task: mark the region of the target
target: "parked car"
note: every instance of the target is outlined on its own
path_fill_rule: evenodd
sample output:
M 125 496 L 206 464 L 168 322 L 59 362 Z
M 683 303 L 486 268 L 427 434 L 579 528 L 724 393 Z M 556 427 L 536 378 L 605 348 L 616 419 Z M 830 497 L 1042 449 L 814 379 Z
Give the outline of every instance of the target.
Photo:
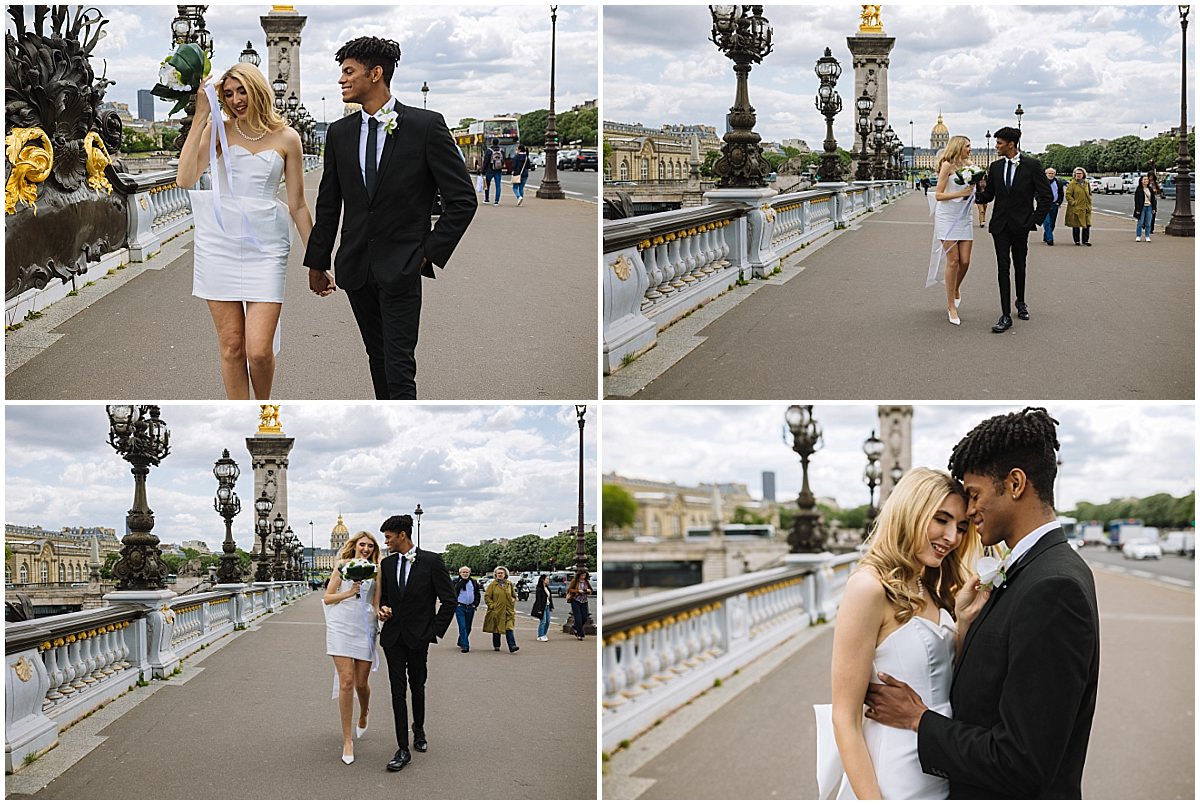
M 589 170 L 598 171 L 598 154 L 596 150 L 585 149 L 578 152 L 572 164 L 573 170 L 577 171 Z
M 1103 187 L 1103 183 L 1100 177 L 1093 176 L 1088 178 L 1090 190 L 1094 193 L 1098 191 Z
M 1163 197 L 1172 199 L 1176 197 L 1176 175 L 1170 174 L 1161 182 L 1161 188 Z M 1194 200 L 1196 189 L 1196 178 L 1194 175 L 1190 184 L 1190 197 Z
M 558 152 L 558 163 L 557 167 L 561 170 L 571 167 L 578 152 L 576 149 L 568 149 Z
M 549 574 L 548 583 L 548 587 L 551 595 L 561 597 L 565 597 L 567 589 L 570 583 L 572 576 L 570 572 L 554 572 Z
M 1171 531 L 1166 534 L 1161 544 L 1164 551 L 1194 558 L 1195 554 L 1195 533 L 1192 531 Z
M 1105 194 L 1121 193 L 1125 193 L 1125 181 L 1122 177 L 1116 176 L 1101 177 L 1101 188 Z
M 1163 552 L 1157 540 L 1146 536 L 1139 536 L 1127 541 L 1124 545 L 1122 551 L 1126 558 L 1139 560 L 1148 559 L 1162 559 Z
M 1125 178 L 1123 181 L 1123 192 L 1130 193 L 1136 192 L 1137 181 L 1131 178 Z

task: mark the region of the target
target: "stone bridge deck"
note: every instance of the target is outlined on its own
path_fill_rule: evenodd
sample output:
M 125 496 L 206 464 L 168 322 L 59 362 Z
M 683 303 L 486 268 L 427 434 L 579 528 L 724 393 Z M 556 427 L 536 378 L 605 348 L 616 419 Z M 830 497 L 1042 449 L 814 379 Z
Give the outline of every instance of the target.
M 596 795 L 596 639 L 580 642 L 560 631 L 567 607 L 556 608 L 549 642 L 535 642 L 536 622 L 527 616 L 530 602 L 519 602 L 516 633 L 521 652 L 491 652 L 489 635 L 480 632 L 483 610 L 477 615 L 470 654 L 461 654 L 455 645 L 456 625 L 430 651 L 426 726 L 431 749 L 398 774 L 384 769 L 396 748 L 385 659 L 371 677 L 372 697 L 369 732 L 355 743 L 356 762 L 347 768 L 340 761 L 341 739 L 336 700 L 331 699 L 334 670 L 325 650 L 325 630 L 319 594 L 310 594 L 186 659 L 181 675 L 128 693 L 62 733 L 60 745 L 5 781 L 9 798 L 96 800 L 156 799 L 462 799 L 498 794 L 507 799 L 594 799 Z
M 605 766 L 602 782 L 605 799 L 816 799 L 814 703 L 829 703 L 832 624 L 809 628 L 674 713 L 613 756 Z M 1195 795 L 1195 592 L 1097 569 L 1096 577 L 1102 639 L 1099 695 L 1083 782 L 1084 799 L 1192 799 Z

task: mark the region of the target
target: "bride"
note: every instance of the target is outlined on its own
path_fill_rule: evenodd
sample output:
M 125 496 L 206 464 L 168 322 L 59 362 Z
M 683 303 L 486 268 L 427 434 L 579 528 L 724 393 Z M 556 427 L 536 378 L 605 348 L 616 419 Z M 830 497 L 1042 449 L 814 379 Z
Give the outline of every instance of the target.
M 915 467 L 900 480 L 881 510 L 868 541 L 869 548 L 847 584 L 835 624 L 832 666 L 832 727 L 843 772 L 837 794 L 839 799 L 945 799 L 949 781 L 923 773 L 917 754 L 917 734 L 863 719 L 863 704 L 868 684 L 882 671 L 908 683 L 934 711 L 950 716 L 950 690 L 955 652 L 970 623 L 986 601 L 987 593 L 977 593 L 977 577 L 967 578 L 980 550 L 978 536 L 966 517 L 966 497 L 962 486 L 944 471 Z M 825 774 L 820 797 L 827 798 L 830 776 Z M 818 748 L 818 755 L 831 755 L 832 747 Z M 819 758 L 819 767 L 831 768 Z
M 930 203 L 934 205 L 934 236 L 926 287 L 930 287 L 939 280 L 944 267 L 948 318 L 951 324 L 960 325 L 958 311 L 961 283 L 969 268 L 974 236 L 971 215 L 975 185 L 969 182 L 960 182 L 955 173 L 970 162 L 970 141 L 965 136 L 955 136 L 950 138 L 937 159 L 938 176 L 936 189 Z
M 197 93 L 195 116 L 197 128 L 185 142 L 179 158 L 178 185 L 191 188 L 208 167 L 213 169 L 213 191 L 191 192 L 195 222 L 193 295 L 206 300 L 217 332 L 222 379 L 228 399 L 249 399 L 251 385 L 258 400 L 270 399 L 279 344 L 278 330 L 291 238 L 288 214 L 306 245 L 314 222 L 304 197 L 303 156 L 300 137 L 273 108 L 270 89 L 261 71 L 243 62 L 229 68 L 211 88 L 205 81 Z M 283 178 L 287 187 L 287 210 L 276 197 Z M 212 107 L 216 98 L 221 112 Z

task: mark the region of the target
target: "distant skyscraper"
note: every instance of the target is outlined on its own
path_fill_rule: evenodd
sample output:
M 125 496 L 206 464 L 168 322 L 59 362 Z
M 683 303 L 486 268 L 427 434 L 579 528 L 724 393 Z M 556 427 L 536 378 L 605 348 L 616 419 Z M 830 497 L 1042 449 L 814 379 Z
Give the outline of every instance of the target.
M 772 471 L 762 471 L 763 500 L 767 502 L 775 502 L 775 473 Z
M 138 119 L 154 122 L 155 118 L 155 112 L 154 97 L 149 89 L 138 90 Z

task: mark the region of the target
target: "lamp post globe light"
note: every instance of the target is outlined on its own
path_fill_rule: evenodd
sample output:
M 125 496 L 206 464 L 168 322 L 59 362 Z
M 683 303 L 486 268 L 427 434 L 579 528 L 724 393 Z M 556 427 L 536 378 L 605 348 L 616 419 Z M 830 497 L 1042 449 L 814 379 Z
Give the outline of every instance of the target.
M 420 525 L 421 517 L 424 512 L 419 502 L 414 509 L 414 513 L 416 520 L 415 546 L 420 547 Z
M 293 579 L 294 565 L 293 559 L 294 553 L 294 547 L 297 541 L 293 531 L 289 524 L 286 528 L 282 537 L 287 561 L 287 570 L 284 575 L 284 579 Z
M 267 554 L 267 541 L 270 534 L 270 521 L 269 516 L 272 506 L 272 501 L 264 492 L 255 500 L 256 526 L 256 534 L 258 538 L 258 546 L 257 563 L 255 571 L 255 582 L 270 582 L 270 570 Z
M 286 522 L 281 513 L 277 513 L 272 522 L 273 538 L 272 536 L 271 544 L 274 554 L 273 562 L 271 568 L 271 581 L 277 581 L 282 579 L 282 567 L 280 555 L 284 542 L 283 532 Z
M 1018 126 L 1018 130 L 1021 131 L 1021 119 L 1025 112 L 1019 102 L 1014 112 L 1017 119 Z
M 1178 5 L 1182 34 L 1181 109 L 1181 114 L 1179 151 L 1176 176 L 1176 198 L 1174 210 L 1165 231 L 1169 236 L 1195 237 L 1195 224 L 1191 201 L 1193 178 L 1191 174 L 1191 161 L 1188 148 L 1187 115 L 1187 60 L 1186 35 L 1190 5 Z
M 552 199 L 562 199 L 566 197 L 562 189 L 557 175 L 559 142 L 556 126 L 555 100 L 556 38 L 557 5 L 551 7 L 552 34 L 550 92 L 550 102 L 547 116 L 544 148 L 546 156 L 543 179 L 535 194 L 537 198 Z
M 872 526 L 877 515 L 874 496 L 876 487 L 882 483 L 882 472 L 880 461 L 884 448 L 884 444 L 876 435 L 873 429 L 870 435 L 863 445 L 863 449 L 868 461 L 864 474 L 864 480 L 869 488 L 869 504 L 864 526 L 864 537 L 869 535 Z
M 734 104 L 729 111 L 721 154 L 713 166 L 718 188 L 762 188 L 767 186 L 766 177 L 771 171 L 770 165 L 763 156 L 760 135 L 753 131 L 757 117 L 748 97 L 748 77 L 752 63 L 759 63 L 773 51 L 773 31 L 762 12 L 762 5 L 709 5 L 713 23 L 710 39 L 734 64 L 737 86 Z
M 164 577 L 170 572 L 162 559 L 158 538 L 150 532 L 154 525 L 153 511 L 149 508 L 146 493 L 146 482 L 150 465 L 157 466 L 170 452 L 170 432 L 160 417 L 160 408 L 155 405 L 108 405 L 106 409 L 110 425 L 108 442 L 122 458 L 131 464 L 135 485 L 133 505 L 126 517 L 127 534 L 122 538 L 120 557 L 111 571 L 117 580 L 117 591 L 165 589 Z
M 816 107 L 826 119 L 827 127 L 826 137 L 823 144 L 824 150 L 820 171 L 820 177 L 823 182 L 840 182 L 842 178 L 842 169 L 837 154 L 837 144 L 833 134 L 833 119 L 843 108 L 842 99 L 835 89 L 836 82 L 842 72 L 840 65 L 831 54 L 831 49 L 827 46 L 823 56 L 817 60 L 815 71 L 820 81 L 820 85 L 815 101 Z
M 868 137 L 871 130 L 871 122 L 870 113 L 873 108 L 874 102 L 865 89 L 855 102 L 856 109 L 858 114 L 856 129 L 860 137 L 861 148 L 855 178 L 859 181 L 866 181 L 870 179 L 870 169 L 868 151 Z
M 251 64 L 257 68 L 261 62 L 261 57 L 253 47 L 251 41 L 247 41 L 246 47 L 241 53 L 239 57 L 239 62 Z
M 240 474 L 240 468 L 230 456 L 228 449 L 225 449 L 221 458 L 215 462 L 213 473 L 218 483 L 217 493 L 214 499 L 214 509 L 224 519 L 226 527 L 225 539 L 222 546 L 223 550 L 217 574 L 219 584 L 236 584 L 241 582 L 232 530 L 233 519 L 241 510 L 241 502 L 235 490 L 235 484 Z
M 422 94 L 423 98 L 423 109 L 427 109 L 427 98 L 430 90 L 427 81 L 423 81 L 423 84 L 420 90 Z
M 813 417 L 812 406 L 791 405 L 785 413 L 785 421 L 792 440 L 791 447 L 799 456 L 802 464 L 803 484 L 797 502 L 799 510 L 794 519 L 788 540 L 792 553 L 820 553 L 824 548 L 825 539 L 820 524 L 820 514 L 815 507 L 815 499 L 809 486 L 808 465 L 812 454 L 822 446 L 822 429 Z
M 890 479 L 892 483 L 893 490 L 895 486 L 902 479 L 904 472 L 898 461 L 893 466 L 890 472 Z
M 872 178 L 876 180 L 880 180 L 884 178 L 882 166 L 881 155 L 883 144 L 883 134 L 886 123 L 881 111 L 878 111 L 873 121 L 873 144 L 875 153 L 875 157 L 872 166 Z
M 282 113 L 285 109 L 284 96 L 288 84 L 280 72 L 271 84 L 275 99 L 275 106 L 276 110 Z

